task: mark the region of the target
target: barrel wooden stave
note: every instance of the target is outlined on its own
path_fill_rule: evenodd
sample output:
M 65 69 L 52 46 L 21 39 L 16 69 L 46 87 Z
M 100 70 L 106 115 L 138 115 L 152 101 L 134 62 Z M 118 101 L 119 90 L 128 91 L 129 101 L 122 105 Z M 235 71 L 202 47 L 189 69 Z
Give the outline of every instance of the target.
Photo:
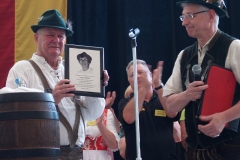
M 30 119 L 8 120 L 4 120 L 0 121 L 0 136 L 1 134 L 0 143 L 0 151 L 10 150 L 41 149 L 55 149 L 60 150 L 60 144 L 59 123 L 59 119 L 50 119 L 28 118 Z M 26 114 L 34 112 L 38 114 L 39 113 L 57 113 L 56 108 L 54 102 L 45 101 L 37 101 L 39 100 L 33 101 L 34 100 L 28 101 L 24 100 L 24 101 L 15 102 L 9 101 L 11 102 L 0 102 L 0 116 L 2 112 L 3 113 L 21 113 Z M 54 157 L 15 157 L 16 158 L 6 159 L 9 160 L 23 160 L 21 159 L 28 160 L 58 160 L 58 156 Z M 13 92 L 13 96 L 19 96 L 19 94 L 15 95 Z M 41 94 L 48 94 L 46 93 L 38 93 Z M 0 157 L 1 160 L 1 154 Z

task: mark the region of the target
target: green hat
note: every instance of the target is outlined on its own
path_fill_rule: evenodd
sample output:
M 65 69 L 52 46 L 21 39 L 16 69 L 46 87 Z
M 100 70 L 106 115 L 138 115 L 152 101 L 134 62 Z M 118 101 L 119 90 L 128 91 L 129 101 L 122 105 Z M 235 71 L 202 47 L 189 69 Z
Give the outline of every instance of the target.
M 227 8 L 225 4 L 224 0 L 184 0 L 186 1 L 181 1 L 176 3 L 177 5 L 181 5 L 183 3 L 193 3 L 198 4 L 204 6 L 205 6 L 210 9 L 212 9 L 217 13 L 219 17 L 223 17 L 225 16 L 229 17 L 228 15 Z
M 41 17 L 39 18 L 38 19 L 38 24 L 36 25 L 32 25 L 31 28 L 34 33 L 36 33 L 38 29 L 39 29 L 43 27 L 57 28 L 62 29 L 66 31 L 66 36 L 72 35 L 73 33 L 73 32 L 70 27 L 64 20 L 58 10 L 53 9 L 55 10 L 49 10 L 43 13 Z

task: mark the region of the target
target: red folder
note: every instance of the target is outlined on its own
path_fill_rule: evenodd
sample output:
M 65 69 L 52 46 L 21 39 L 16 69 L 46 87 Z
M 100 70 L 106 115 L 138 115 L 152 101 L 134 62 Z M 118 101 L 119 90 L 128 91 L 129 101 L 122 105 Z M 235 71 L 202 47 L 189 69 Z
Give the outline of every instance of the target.
M 235 91 L 236 83 L 236 79 L 232 71 L 228 69 L 216 65 L 212 65 L 209 69 L 205 83 L 209 85 L 209 86 L 203 93 L 201 108 L 201 115 L 210 115 L 215 113 L 222 112 L 232 107 L 233 103 L 233 99 Z M 235 123 L 233 124 L 235 128 L 232 128 L 232 123 L 229 127 L 230 121 L 227 125 L 226 123 L 226 128 L 231 129 L 236 131 L 238 127 L 238 120 L 237 119 L 237 124 Z

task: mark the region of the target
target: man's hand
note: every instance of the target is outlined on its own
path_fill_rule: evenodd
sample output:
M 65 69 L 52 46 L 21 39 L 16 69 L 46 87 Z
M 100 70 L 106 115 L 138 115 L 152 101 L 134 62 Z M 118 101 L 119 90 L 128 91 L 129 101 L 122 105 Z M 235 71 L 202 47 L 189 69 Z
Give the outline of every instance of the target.
M 222 113 L 215 113 L 215 114 L 207 116 L 200 116 L 199 119 L 204 122 L 208 122 L 208 124 L 204 125 L 198 125 L 198 129 L 203 133 L 208 136 L 214 138 L 218 136 L 222 131 L 224 128 L 226 123 L 227 123 L 224 119 L 224 117 Z
M 159 61 L 157 65 L 157 67 L 154 71 L 153 69 L 153 80 L 154 88 L 157 87 L 159 87 L 161 84 L 162 73 L 163 67 L 164 62 L 163 61 Z
M 110 109 L 114 102 L 116 97 L 116 92 L 114 91 L 112 92 L 108 92 L 106 97 L 105 100 L 105 107 L 106 109 Z
M 74 84 L 70 84 L 70 80 L 66 79 L 64 79 L 60 81 L 55 87 L 52 94 L 54 98 L 55 102 L 56 105 L 60 103 L 61 99 L 65 97 L 72 97 L 75 95 L 73 94 L 68 92 L 71 92 L 75 90 L 76 90 L 75 86 Z
M 201 98 L 202 94 L 203 91 L 208 88 L 208 85 L 201 81 L 195 81 L 191 83 L 190 83 L 186 91 L 187 96 L 189 99 L 189 101 L 196 101 L 196 100 Z
M 108 85 L 108 82 L 110 78 L 108 74 L 107 70 L 105 70 L 103 71 L 104 77 L 103 83 L 105 87 L 106 86 Z

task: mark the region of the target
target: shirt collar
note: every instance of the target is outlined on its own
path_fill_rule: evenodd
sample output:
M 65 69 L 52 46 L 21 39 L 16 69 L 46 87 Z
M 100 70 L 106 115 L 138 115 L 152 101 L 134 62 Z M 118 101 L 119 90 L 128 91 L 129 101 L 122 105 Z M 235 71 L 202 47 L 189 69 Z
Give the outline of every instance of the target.
M 158 97 L 157 93 L 154 89 L 153 92 L 153 94 L 150 100 L 149 101 L 149 102 L 156 97 Z M 129 99 L 133 98 L 134 97 L 134 93 L 131 93 Z
M 48 70 L 53 70 L 50 66 L 46 61 L 45 58 L 37 55 L 37 52 L 33 54 L 32 59 L 35 60 L 43 65 L 44 65 L 48 68 L 50 69 Z M 58 68 L 57 66 L 58 70 L 57 68 L 58 71 L 60 69 L 59 64 L 63 64 L 63 60 L 61 56 L 60 59 L 58 62 Z
M 198 51 L 202 52 L 200 51 L 204 50 L 208 50 L 209 48 L 209 44 L 218 31 L 218 29 L 214 34 L 207 42 L 202 48 L 202 50 L 199 44 L 198 45 Z

